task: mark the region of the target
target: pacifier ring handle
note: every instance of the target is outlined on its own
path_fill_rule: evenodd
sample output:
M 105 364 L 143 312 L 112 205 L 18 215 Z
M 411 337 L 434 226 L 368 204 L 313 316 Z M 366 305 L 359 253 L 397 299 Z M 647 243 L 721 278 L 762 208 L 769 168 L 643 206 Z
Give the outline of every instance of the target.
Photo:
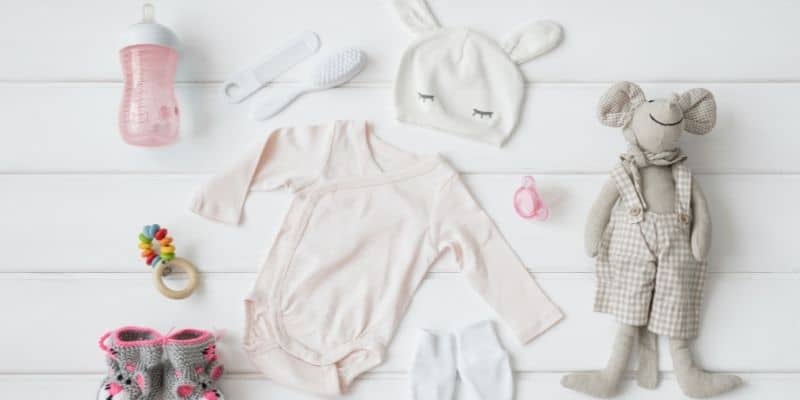
M 194 292 L 198 285 L 199 279 L 199 274 L 197 268 L 189 261 L 180 257 L 176 257 L 168 262 L 160 262 L 153 271 L 154 284 L 161 294 L 171 299 L 183 299 L 188 297 Z M 177 290 L 169 288 L 164 282 L 163 278 L 167 269 L 173 272 L 177 269 L 186 272 L 188 276 L 188 283 L 183 289 Z
M 535 179 L 531 176 L 524 176 L 522 180 L 522 187 L 527 188 L 533 188 L 535 185 Z

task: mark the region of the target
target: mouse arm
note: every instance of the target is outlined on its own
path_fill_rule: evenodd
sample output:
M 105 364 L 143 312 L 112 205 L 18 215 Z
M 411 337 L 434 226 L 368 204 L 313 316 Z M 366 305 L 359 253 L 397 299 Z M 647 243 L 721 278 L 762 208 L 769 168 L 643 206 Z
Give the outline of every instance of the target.
M 598 197 L 595 201 L 590 211 L 585 228 L 585 250 L 587 255 L 594 257 L 597 253 L 598 247 L 601 237 L 607 226 L 610 219 L 612 210 L 619 197 L 619 192 L 613 179 L 610 178 L 604 185 Z
M 691 243 L 692 253 L 695 259 L 701 261 L 706 259 L 711 245 L 711 220 L 707 202 L 705 197 L 698 183 L 693 181 L 692 196 L 693 224 L 691 234 Z

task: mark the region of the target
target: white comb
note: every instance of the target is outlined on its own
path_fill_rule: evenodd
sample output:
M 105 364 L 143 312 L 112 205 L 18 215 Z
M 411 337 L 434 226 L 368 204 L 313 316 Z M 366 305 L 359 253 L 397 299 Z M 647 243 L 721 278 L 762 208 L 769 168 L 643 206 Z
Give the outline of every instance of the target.
M 223 92 L 226 99 L 232 103 L 239 103 L 254 93 L 290 68 L 316 53 L 320 46 L 320 40 L 316 33 L 309 31 L 295 38 L 272 53 L 259 63 L 251 66 L 238 72 L 223 84 Z
M 321 61 L 314 69 L 309 80 L 305 86 L 293 89 L 284 94 L 268 98 L 255 104 L 251 109 L 250 117 L 256 120 L 264 120 L 270 118 L 278 113 L 298 97 L 305 93 L 333 88 L 341 85 L 352 79 L 363 69 L 366 59 L 363 53 L 358 48 L 348 48 L 332 55 Z

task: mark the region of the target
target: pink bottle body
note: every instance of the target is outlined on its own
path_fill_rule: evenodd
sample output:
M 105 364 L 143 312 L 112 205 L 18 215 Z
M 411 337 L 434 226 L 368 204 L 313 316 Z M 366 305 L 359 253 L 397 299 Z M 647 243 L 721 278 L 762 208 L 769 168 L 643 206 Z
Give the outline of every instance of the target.
M 124 90 L 119 111 L 119 130 L 124 140 L 129 144 L 149 147 L 166 145 L 176 141 L 179 131 L 179 109 L 174 90 L 174 80 L 177 67 L 178 53 L 170 47 L 151 44 L 141 44 L 126 47 L 120 50 L 120 60 L 123 72 Z

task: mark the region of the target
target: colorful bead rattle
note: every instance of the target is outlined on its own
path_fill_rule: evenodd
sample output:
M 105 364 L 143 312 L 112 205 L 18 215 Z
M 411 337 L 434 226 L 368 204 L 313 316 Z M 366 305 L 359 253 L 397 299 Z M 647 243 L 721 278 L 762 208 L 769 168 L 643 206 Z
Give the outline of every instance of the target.
M 198 273 L 196 267 L 189 261 L 175 256 L 175 248 L 172 237 L 167 236 L 168 232 L 166 228 L 162 228 L 157 224 L 145 226 L 143 230 L 139 235 L 139 247 L 141 251 L 140 256 L 145 259 L 146 264 L 153 268 L 154 283 L 159 291 L 168 298 L 175 299 L 182 299 L 188 297 L 196 288 L 198 284 Z M 172 267 L 178 267 L 187 272 L 189 281 L 187 287 L 181 290 L 175 290 L 171 289 L 165 285 L 162 278 L 172 271 Z M 156 250 L 154 241 L 158 243 L 158 248 Z
M 141 250 L 141 255 L 145 260 L 146 264 L 154 268 L 162 261 L 168 262 L 175 258 L 175 249 L 172 237 L 166 235 L 168 232 L 166 228 L 162 228 L 157 224 L 145 226 L 143 230 L 139 235 L 139 247 Z M 153 247 L 153 238 L 160 244 L 158 252 Z

